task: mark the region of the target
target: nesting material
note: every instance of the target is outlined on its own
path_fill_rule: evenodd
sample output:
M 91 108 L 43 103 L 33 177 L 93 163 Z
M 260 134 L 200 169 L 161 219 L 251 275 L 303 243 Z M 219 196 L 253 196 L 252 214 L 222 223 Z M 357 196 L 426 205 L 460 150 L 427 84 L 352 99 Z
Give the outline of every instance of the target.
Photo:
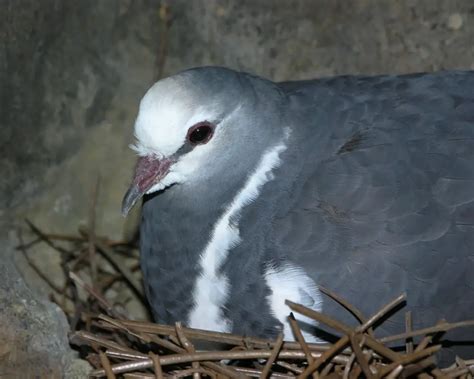
M 375 337 L 374 326 L 383 324 L 395 309 L 405 301 L 405 294 L 401 295 L 369 317 L 361 314 L 356 307 L 325 288 L 319 289 L 342 306 L 358 320 L 359 326 L 351 327 L 323 314 L 290 301 L 286 302 L 293 312 L 308 316 L 341 336 L 335 343 L 311 344 L 305 341 L 296 319 L 290 313 L 289 317 L 296 342 L 283 341 L 282 335 L 273 340 L 186 328 L 179 323 L 175 325 L 162 325 L 149 322 L 131 320 L 124 303 L 131 300 L 145 302 L 139 275 L 137 250 L 135 244 L 124 241 L 114 241 L 97 235 L 85 228 L 81 228 L 78 236 L 53 235 L 45 233 L 29 222 L 34 238 L 26 244 L 21 236 L 19 249 L 28 257 L 30 249 L 37 243 L 45 243 L 63 253 L 62 267 L 67 280 L 63 289 L 51 285 L 52 299 L 63 308 L 71 324 L 70 342 L 94 368 L 90 377 L 125 378 L 170 378 L 191 377 L 196 378 L 304 378 L 308 377 L 377 378 L 417 377 L 422 378 L 472 378 L 474 374 L 474 360 L 457 360 L 449 367 L 438 367 L 435 354 L 442 348 L 439 337 L 448 330 L 463 327 L 474 327 L 474 321 L 451 323 L 444 321 L 423 330 L 412 330 L 410 313 L 406 312 L 406 331 L 400 334 L 381 338 Z M 111 299 L 107 295 L 114 286 L 127 286 L 127 299 Z M 219 346 L 219 349 L 199 350 L 194 345 L 204 346 Z M 132 261 L 127 264 L 122 263 L 125 255 Z M 32 267 L 47 281 L 47 275 Z
M 402 294 L 355 328 L 351 328 L 327 316 L 298 304 L 287 302 L 294 311 L 312 318 L 341 333 L 340 339 L 334 344 L 310 344 L 306 343 L 294 318 L 290 315 L 292 327 L 297 342 L 284 342 L 280 335 L 275 341 L 186 328 L 179 323 L 173 326 L 117 319 L 102 314 L 95 317 L 91 327 L 95 332 L 79 331 L 72 334 L 71 343 L 90 348 L 89 361 L 97 367 L 90 375 L 94 377 L 113 377 L 120 374 L 127 378 L 154 378 L 195 376 L 216 378 L 221 377 L 237 378 L 241 377 L 282 378 L 330 377 L 353 378 L 359 377 L 374 378 L 418 377 L 423 378 L 436 377 L 467 378 L 474 373 L 474 360 L 464 361 L 459 359 L 449 368 L 438 368 L 435 353 L 441 349 L 440 343 L 433 344 L 434 336 L 457 327 L 474 326 L 474 320 L 452 324 L 441 322 L 432 327 L 383 338 L 375 338 L 372 327 L 375 323 L 383 319 L 395 307 L 405 300 Z M 193 344 L 194 340 L 228 345 L 227 349 L 196 351 Z M 389 348 L 385 344 L 395 341 L 405 344 L 405 349 L 401 351 Z M 421 337 L 418 343 L 413 343 L 414 337 Z

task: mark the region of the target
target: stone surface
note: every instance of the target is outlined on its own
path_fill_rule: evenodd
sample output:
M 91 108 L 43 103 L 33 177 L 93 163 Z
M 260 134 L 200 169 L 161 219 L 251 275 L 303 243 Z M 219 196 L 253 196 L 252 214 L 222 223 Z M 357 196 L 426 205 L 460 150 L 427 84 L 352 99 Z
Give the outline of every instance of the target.
M 260 74 L 276 80 L 309 78 L 337 74 L 375 74 L 474 68 L 474 3 L 470 0 L 413 0 L 398 2 L 387 0 L 258 0 L 176 0 L 168 2 L 173 24 L 164 37 L 159 15 L 159 0 L 111 0 L 70 2 L 55 0 L 5 0 L 0 3 L 0 162 L 0 226 L 3 237 L 10 230 L 23 226 L 23 218 L 28 217 L 48 231 L 75 234 L 79 223 L 86 223 L 91 191 L 98 175 L 100 179 L 97 226 L 99 233 L 117 238 L 134 233 L 134 219 L 123 220 L 119 213 L 122 195 L 129 180 L 134 158 L 127 146 L 132 140 L 132 126 L 139 100 L 157 75 L 158 55 L 165 39 L 168 51 L 164 73 L 168 74 L 197 65 L 223 65 Z M 12 264 L 9 238 L 1 237 L 0 295 L 9 302 L 1 303 L 0 318 L 3 332 L 29 325 L 29 334 L 16 333 L 19 346 L 26 346 L 29 340 L 40 341 L 28 345 L 32 362 L 63 362 L 51 368 L 65 373 L 72 361 L 55 359 L 62 353 L 68 357 L 65 323 L 56 308 L 43 299 L 48 290 L 21 260 L 17 261 L 33 292 L 25 286 Z M 44 267 L 52 266 L 58 258 L 45 252 Z M 50 269 L 53 279 L 61 281 L 60 270 Z M 0 349 L 0 368 L 4 363 L 5 352 Z M 38 324 L 37 316 L 46 320 Z
M 85 378 L 91 367 L 84 361 L 77 359 L 77 354 L 70 350 L 67 335 L 69 328 L 66 318 L 60 309 L 28 288 L 9 259 L 0 259 L 0 266 L 1 277 L 0 284 L 0 378 L 34 378 L 38 377 L 57 378 L 61 377 L 74 378 Z M 12 235 L 6 236 L 1 232 L 2 248 L 2 254 L 13 253 L 14 244 L 16 240 Z
M 456 30 L 457 30 L 461 28 L 463 24 L 463 20 L 462 16 L 458 13 L 453 13 L 455 14 L 450 15 L 448 19 L 447 25 L 449 29 Z

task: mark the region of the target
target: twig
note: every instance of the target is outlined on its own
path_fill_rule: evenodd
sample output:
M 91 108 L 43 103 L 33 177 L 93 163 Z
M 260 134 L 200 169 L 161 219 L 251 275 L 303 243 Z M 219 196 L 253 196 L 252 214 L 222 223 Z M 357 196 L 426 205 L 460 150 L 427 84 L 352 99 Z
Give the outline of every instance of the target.
M 424 371 L 429 367 L 433 367 L 436 362 L 436 358 L 432 355 L 415 363 L 411 364 L 405 366 L 403 372 L 404 377 L 412 377 Z
M 78 341 L 79 340 L 85 341 L 91 345 L 95 344 L 102 347 L 116 351 L 133 354 L 139 354 L 136 351 L 128 347 L 119 344 L 113 341 L 101 337 L 89 332 L 85 331 L 79 331 L 72 334 L 70 338 L 71 343 L 75 344 L 79 344 Z M 149 357 L 145 354 L 140 353 L 144 360 Z
M 181 345 L 186 351 L 190 353 L 194 353 L 195 351 L 194 347 L 192 344 L 185 335 L 181 322 L 176 322 L 175 325 L 176 334 Z
M 164 379 L 163 371 L 158 357 L 155 353 L 151 352 L 149 352 L 149 355 L 153 363 L 155 374 L 155 378 L 158 379 Z
M 393 350 L 388 348 L 382 344 L 380 342 L 369 335 L 365 334 L 367 335 L 364 335 L 365 339 L 365 344 L 379 355 L 388 359 L 391 361 L 395 361 L 399 359 L 401 355 Z
M 98 303 L 106 312 L 115 317 L 119 317 L 124 315 L 120 315 L 106 299 L 93 288 L 84 282 L 78 275 L 71 271 L 69 274 L 70 279 L 79 287 L 83 288 L 90 295 L 98 301 Z
M 306 356 L 308 363 L 312 363 L 313 362 L 313 358 L 306 342 L 299 326 L 292 312 L 288 318 L 292 331 L 296 340 L 300 345 Z
M 225 367 L 216 363 L 212 362 L 204 361 L 206 362 L 202 362 L 202 365 L 211 369 L 227 377 L 232 378 L 241 378 L 242 376 L 230 367 Z M 184 353 L 187 351 L 181 347 L 176 345 L 168 340 L 164 339 L 152 334 L 147 334 L 151 341 L 156 344 L 165 348 L 175 353 Z M 146 358 L 146 356 L 143 357 Z
M 56 240 L 70 242 L 85 242 L 86 240 L 82 237 L 81 236 L 62 234 L 46 233 L 45 235 L 48 239 L 52 240 Z
M 405 331 L 408 333 L 412 331 L 413 330 L 413 326 L 412 315 L 411 311 L 407 311 L 405 314 Z M 411 338 L 407 338 L 406 341 L 406 353 L 410 355 L 413 351 L 413 339 Z
M 359 345 L 360 341 L 359 336 L 361 335 L 354 333 L 353 332 L 350 336 L 350 340 L 352 348 L 352 349 L 361 368 L 367 379 L 371 379 L 375 377 L 374 376 L 370 369 L 369 365 Z
M 438 368 L 433 368 L 432 370 L 431 368 L 430 374 L 436 378 L 445 379 L 449 379 L 450 377 L 440 369 Z
M 58 246 L 51 241 L 45 233 L 44 233 L 28 219 L 26 217 L 25 221 L 31 230 L 44 242 L 49 246 L 55 250 L 63 254 L 69 255 L 72 253 L 71 252 L 59 246 Z
M 327 363 L 323 369 L 322 368 L 321 373 L 319 377 L 322 378 L 326 377 L 334 367 L 334 364 L 332 363 Z M 318 378 L 318 375 L 314 375 L 314 377 Z
M 221 374 L 228 378 L 241 378 L 241 375 L 237 374 L 234 369 L 230 367 L 226 367 L 216 363 L 212 362 L 202 362 L 202 365 L 211 369 L 212 370 Z M 171 351 L 178 354 L 187 352 L 182 348 L 175 345 L 171 342 L 154 335 L 148 335 L 151 341 L 162 347 Z M 147 359 L 148 357 L 140 352 L 141 356 L 129 359 Z M 112 354 L 116 355 L 117 353 L 107 349 L 107 354 Z
M 276 364 L 288 370 L 289 371 L 299 374 L 303 372 L 303 370 L 299 367 L 294 364 L 289 363 L 284 361 L 277 361 Z
M 115 252 L 108 246 L 102 241 L 96 238 L 94 241 L 96 246 L 101 254 L 109 261 L 117 271 L 121 273 L 126 281 L 130 286 L 135 293 L 139 296 L 142 301 L 145 299 L 143 289 L 141 285 L 135 278 L 128 268 L 117 258 Z M 88 236 L 90 231 L 82 227 L 78 229 L 82 235 Z
M 115 379 L 115 376 L 111 368 L 111 365 L 109 360 L 105 353 L 103 351 L 99 351 L 99 355 L 101 363 L 103 367 L 107 377 L 107 379 Z
M 42 238 L 37 237 L 37 238 L 34 239 L 27 243 L 23 242 L 20 242 L 20 244 L 16 246 L 15 247 L 16 250 L 27 250 L 37 244 L 43 241 Z
M 300 304 L 298 304 L 288 300 L 286 300 L 285 303 L 287 305 L 294 311 L 317 321 L 321 322 L 334 329 L 342 333 L 347 333 L 345 334 L 351 333 L 352 329 L 342 323 L 314 310 L 308 308 Z
M 132 373 L 127 373 L 123 375 L 124 379 L 154 379 L 155 377 L 155 376 L 151 374 L 141 373 L 136 373 L 130 372 Z
M 435 353 L 441 349 L 441 345 L 436 345 L 421 351 L 412 353 L 413 354 L 403 356 L 397 361 L 390 364 L 381 369 L 378 376 L 382 377 L 386 375 L 393 370 L 399 365 L 406 365 L 431 355 Z
M 230 367 L 226 367 L 220 364 L 212 362 L 206 361 L 201 363 L 203 364 L 202 365 L 209 368 L 222 375 L 226 378 L 243 379 L 247 378 L 247 376 L 240 373 L 234 368 Z
M 356 358 L 355 354 L 352 354 L 345 366 L 344 368 L 343 375 L 343 379 L 347 379 L 349 378 L 349 374 L 352 366 Z
M 183 331 L 181 322 L 176 322 L 175 325 L 176 333 L 180 343 L 183 348 L 189 353 L 196 353 L 195 349 L 193 345 L 188 339 L 185 335 L 184 331 Z M 195 379 L 200 379 L 200 372 L 199 374 L 200 369 L 199 362 L 192 362 L 192 366 L 195 371 L 194 370 L 193 377 Z
M 83 236 L 64 234 L 47 233 L 43 233 L 46 238 L 50 240 L 56 240 L 60 241 L 71 242 L 82 243 L 87 242 L 87 238 L 84 238 Z M 97 236 L 97 238 L 103 239 L 107 245 L 111 247 L 120 246 L 128 246 L 132 247 L 132 242 L 124 240 L 113 240 L 103 237 Z M 27 247 L 31 244 L 35 244 L 43 239 L 39 238 L 32 241 L 25 245 Z
M 321 317 L 321 313 L 306 309 L 305 314 L 309 317 L 325 322 L 327 325 L 345 332 L 347 334 L 341 338 L 328 350 L 321 355 L 322 356 L 308 366 L 301 376 L 302 377 L 306 377 L 316 370 L 334 355 L 341 350 L 349 343 L 350 339 L 349 335 L 353 332 L 351 329 L 340 322 L 330 319 L 327 316 Z M 384 316 L 391 310 L 405 300 L 406 295 L 402 294 L 392 301 L 383 307 L 363 324 L 358 326 L 354 331 L 355 332 L 363 332 Z M 287 305 L 293 305 L 295 304 L 287 301 Z M 300 305 L 297 309 L 305 308 Z
M 431 344 L 435 336 L 437 336 L 445 332 L 438 332 L 428 335 L 426 335 L 416 347 L 414 351 L 417 352 L 423 350 L 430 344 Z M 446 320 L 442 319 L 437 322 L 436 325 L 442 325 L 446 323 Z
M 233 360 L 267 359 L 271 356 L 272 352 L 271 350 L 248 350 L 246 351 L 213 351 L 197 352 L 193 354 L 173 354 L 159 357 L 161 366 L 193 362 L 194 361 L 210 361 Z M 121 373 L 138 369 L 143 369 L 152 367 L 153 363 L 150 359 L 144 359 L 142 360 L 131 363 L 113 365 L 112 368 L 114 373 Z M 282 359 L 288 359 L 299 360 L 307 358 L 302 351 L 281 350 L 278 356 Z M 95 370 L 90 374 L 93 376 L 100 376 L 104 375 L 104 370 Z M 335 359 L 333 360 L 337 363 L 345 363 L 347 360 Z M 321 355 L 317 352 L 313 352 L 312 355 L 317 358 Z
M 471 373 L 474 371 L 474 366 L 470 366 L 468 367 L 462 368 L 455 370 L 449 372 L 449 377 L 454 378 L 459 377 L 466 374 Z
M 123 279 L 123 276 L 120 274 L 111 274 L 103 272 L 102 271 L 100 276 L 101 278 L 98 282 L 98 287 L 102 289 L 102 292 L 106 292 L 107 289 L 111 287 L 114 283 Z
M 392 371 L 386 376 L 386 379 L 395 379 L 399 376 L 403 369 L 403 366 L 400 364 Z
M 127 360 L 136 360 L 145 359 L 149 357 L 152 352 L 150 352 L 148 356 L 142 353 L 138 352 L 132 352 L 134 353 L 116 350 L 108 348 L 105 352 L 107 356 L 117 359 Z
M 52 290 L 61 295 L 65 294 L 62 289 L 53 282 L 47 275 L 43 273 L 35 263 L 29 256 L 26 250 L 23 246 L 25 246 L 22 235 L 21 230 L 17 230 L 17 237 L 20 243 L 18 248 L 21 252 L 29 265 L 36 273 Z
M 145 334 L 143 333 L 136 333 L 127 328 L 123 323 L 106 315 L 101 314 L 97 317 L 100 319 L 106 321 L 111 324 L 115 326 L 119 329 L 126 332 L 130 335 L 134 336 L 143 341 L 146 343 L 150 343 L 151 342 L 151 338 Z
M 205 330 L 182 327 L 188 337 L 193 339 L 242 346 L 246 346 L 246 344 L 261 348 L 273 347 L 275 342 L 275 341 L 268 339 L 245 337 L 228 333 L 217 332 Z M 131 330 L 154 334 L 165 335 L 172 335 L 176 336 L 175 328 L 172 326 L 132 320 L 121 320 L 122 324 Z M 308 347 L 311 351 L 318 351 L 320 352 L 328 350 L 331 346 L 326 344 L 307 343 Z M 301 348 L 298 342 L 289 342 L 285 341 L 283 344 L 283 349 L 299 349 Z
M 173 379 L 175 378 L 179 378 L 186 377 L 191 375 L 196 376 L 196 374 L 200 377 L 201 373 L 209 376 L 212 378 L 216 378 L 216 374 L 208 370 L 200 368 L 198 368 L 192 367 L 194 368 L 175 371 L 173 374 Z
M 266 379 L 270 373 L 273 364 L 277 358 L 282 346 L 283 342 L 283 334 L 280 333 L 277 338 L 273 347 L 272 352 L 264 367 L 260 376 L 260 379 Z
M 290 313 L 288 320 L 294 336 L 296 340 L 300 345 L 306 356 L 306 358 L 308 362 L 308 364 L 311 364 L 314 360 L 311 354 L 311 353 L 302 333 L 297 321 L 294 316 L 293 313 Z M 313 379 L 317 379 L 317 374 L 313 374 Z M 298 372 L 301 373 L 302 371 Z
M 96 211 L 96 207 L 99 188 L 100 177 L 98 175 L 92 190 L 90 206 L 89 207 L 89 220 L 88 227 L 89 231 L 88 236 L 88 246 L 89 262 L 91 274 L 91 280 L 93 288 L 97 288 L 97 264 L 96 260 L 95 237 Z
M 172 19 L 170 13 L 170 8 L 168 4 L 162 3 L 159 10 L 160 26 L 160 41 L 159 50 L 157 58 L 157 72 L 153 80 L 156 81 L 162 78 L 166 61 L 168 49 L 168 34 Z
M 465 321 L 457 322 L 452 323 L 444 322 L 435 326 L 416 330 L 386 337 L 380 338 L 379 341 L 383 343 L 391 342 L 399 340 L 403 340 L 412 337 L 423 335 L 431 334 L 441 332 L 446 332 L 450 330 L 458 328 L 474 326 L 474 320 L 469 320 Z
M 348 302 L 333 292 L 326 288 L 321 286 L 318 286 L 319 290 L 334 300 L 341 305 L 353 315 L 361 324 L 367 321 L 367 319 L 358 309 Z
M 235 370 L 240 373 L 250 375 L 248 376 L 257 378 L 261 377 L 262 371 L 257 369 L 250 368 L 244 367 L 235 367 Z M 296 378 L 292 375 L 277 373 L 273 373 L 270 377 L 271 379 L 275 378 L 288 379 L 292 379 Z
M 321 356 L 312 363 L 308 365 L 308 366 L 298 378 L 306 378 L 315 371 L 322 365 L 327 361 L 334 357 L 336 354 L 347 346 L 349 342 L 349 335 L 347 334 L 341 338 L 334 344 L 333 344 L 331 348 L 321 354 Z
M 355 332 L 362 332 L 366 330 L 388 314 L 392 310 L 406 300 L 406 294 L 402 294 L 383 307 L 376 313 L 360 326 L 356 327 Z

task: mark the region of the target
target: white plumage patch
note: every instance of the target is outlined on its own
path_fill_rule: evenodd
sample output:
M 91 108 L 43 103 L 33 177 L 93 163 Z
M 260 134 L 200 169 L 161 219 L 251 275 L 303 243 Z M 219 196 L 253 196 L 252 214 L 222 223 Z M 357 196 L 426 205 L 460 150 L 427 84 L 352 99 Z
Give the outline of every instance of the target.
M 147 92 L 140 103 L 139 112 L 135 124 L 134 132 L 137 142 L 130 147 L 141 156 L 151 155 L 164 156 L 169 156 L 176 152 L 184 143 L 188 129 L 197 123 L 207 120 L 211 121 L 216 117 L 212 107 L 199 107 L 197 103 L 198 99 L 193 98 L 190 93 L 178 78 L 170 77 L 155 83 Z
M 188 324 L 195 328 L 228 332 L 232 327 L 231 322 L 223 317 L 222 308 L 226 302 L 229 291 L 228 277 L 218 271 L 231 249 L 241 242 L 238 223 L 231 223 L 230 220 L 238 220 L 238 215 L 245 206 L 257 198 L 263 185 L 273 179 L 272 170 L 281 164 L 280 155 L 286 148 L 285 141 L 280 143 L 265 152 L 256 168 L 247 180 L 243 188 L 239 191 L 226 210 L 216 223 L 210 240 L 201 255 L 200 264 L 202 272 L 198 278 L 193 293 L 194 307 L 190 314 Z M 288 130 L 285 139 L 288 137 Z
M 294 337 L 288 319 L 291 309 L 285 304 L 285 300 L 289 300 L 306 306 L 320 312 L 322 301 L 320 293 L 314 281 L 306 274 L 302 268 L 291 264 L 287 264 L 282 267 L 277 269 L 269 267 L 266 272 L 265 277 L 267 284 L 272 292 L 267 299 L 273 314 L 284 326 L 284 335 L 285 339 L 294 339 Z M 296 319 L 310 325 L 315 325 L 315 321 L 305 316 L 297 314 Z M 322 342 L 306 331 L 302 331 L 304 337 L 307 342 Z

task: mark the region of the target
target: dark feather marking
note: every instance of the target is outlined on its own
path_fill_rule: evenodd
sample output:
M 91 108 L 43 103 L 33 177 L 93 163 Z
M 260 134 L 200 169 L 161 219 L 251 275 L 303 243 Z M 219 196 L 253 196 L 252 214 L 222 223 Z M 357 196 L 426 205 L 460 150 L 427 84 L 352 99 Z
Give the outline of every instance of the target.
M 317 206 L 322 210 L 329 216 L 332 221 L 339 223 L 344 222 L 347 218 L 348 220 L 349 216 L 346 212 L 339 208 L 326 202 L 322 202 Z
M 362 130 L 358 131 L 353 135 L 352 135 L 350 139 L 341 146 L 337 153 L 338 155 L 340 154 L 347 153 L 353 151 L 359 146 L 366 137 L 365 135 L 367 131 Z

